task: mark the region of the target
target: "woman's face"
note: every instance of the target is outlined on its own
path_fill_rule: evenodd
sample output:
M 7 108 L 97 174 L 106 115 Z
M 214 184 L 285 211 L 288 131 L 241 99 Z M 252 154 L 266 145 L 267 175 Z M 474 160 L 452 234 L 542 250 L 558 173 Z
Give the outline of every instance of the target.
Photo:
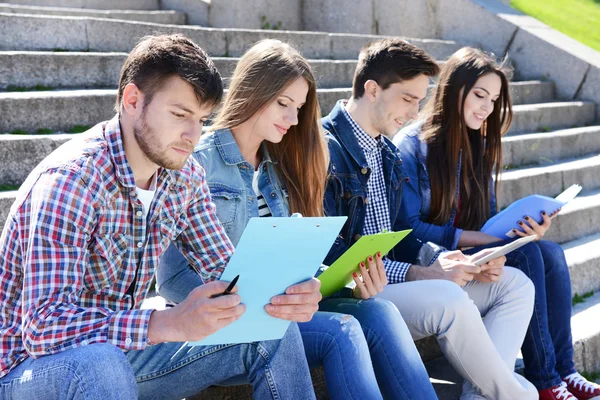
M 501 91 L 501 79 L 496 73 L 488 73 L 480 77 L 468 94 L 465 100 L 464 107 L 464 122 L 470 129 L 477 130 L 481 128 L 482 124 L 494 110 L 495 103 L 499 96 Z M 462 98 L 462 90 L 461 95 Z
M 298 114 L 301 107 L 305 104 L 309 88 L 308 82 L 303 77 L 299 77 L 288 86 L 283 92 L 264 108 L 253 115 L 250 119 L 250 124 L 253 128 L 251 133 L 258 136 L 263 140 L 273 143 L 279 143 L 287 133 L 290 127 L 298 124 Z

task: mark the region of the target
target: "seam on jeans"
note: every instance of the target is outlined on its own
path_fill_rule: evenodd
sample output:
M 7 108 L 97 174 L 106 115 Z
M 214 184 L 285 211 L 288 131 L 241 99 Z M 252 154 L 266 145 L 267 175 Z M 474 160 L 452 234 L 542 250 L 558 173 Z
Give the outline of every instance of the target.
M 313 332 L 310 334 L 320 334 L 328 337 L 332 339 L 332 346 L 334 346 L 336 350 L 336 354 L 340 356 L 340 365 L 344 365 L 343 360 L 343 354 L 340 349 L 334 336 L 328 333 L 324 332 Z M 343 375 L 344 388 L 346 391 L 346 396 L 341 398 L 350 399 L 354 399 L 349 390 L 348 389 L 349 385 L 349 381 L 346 371 L 344 367 L 342 377 Z M 321 364 L 325 370 L 324 361 L 324 357 L 319 357 L 321 360 Z M 364 339 L 364 332 L 363 337 Z M 362 329 L 361 332 L 362 334 Z M 366 337 L 365 340 L 366 342 Z M 368 349 L 368 344 L 367 347 Z
M 281 396 L 280 396 L 276 386 L 275 381 L 272 375 L 272 372 L 270 367 L 270 363 L 267 363 L 264 369 L 265 369 L 265 374 L 266 380 L 270 390 L 273 400 L 277 400 L 281 399 Z
M 182 360 L 177 363 L 163 369 L 135 377 L 138 384 L 147 380 L 151 380 L 161 376 L 167 375 L 177 369 L 179 369 L 197 360 L 227 348 L 235 346 L 240 344 L 227 344 L 225 345 L 221 345 L 213 346 L 203 352 L 195 354 Z M 253 343 L 247 343 L 250 345 L 256 345 Z
M 386 346 L 381 345 L 382 340 L 371 329 L 363 327 L 363 329 L 367 331 L 371 334 L 376 338 L 377 338 L 377 343 L 375 344 L 374 342 L 373 346 L 377 345 L 380 346 L 386 359 L 388 365 L 391 369 L 392 365 L 391 360 L 388 356 L 388 355 L 386 351 L 385 352 Z M 393 376 L 397 387 L 400 388 L 400 391 L 404 398 L 409 399 L 409 397 L 404 390 L 404 388 L 402 384 L 398 381 L 397 376 L 398 375 L 397 371 L 394 371 Z

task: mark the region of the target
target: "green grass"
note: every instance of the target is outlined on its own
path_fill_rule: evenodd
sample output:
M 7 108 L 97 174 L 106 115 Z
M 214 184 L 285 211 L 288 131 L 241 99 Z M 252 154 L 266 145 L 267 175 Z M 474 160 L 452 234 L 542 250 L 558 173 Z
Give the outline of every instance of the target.
M 582 370 L 581 375 L 589 381 L 596 382 L 600 380 L 600 373 L 596 372 L 591 372 L 583 371 Z
M 54 131 L 48 128 L 42 128 L 37 130 L 36 131 L 35 133 L 39 135 L 43 135 L 52 134 L 53 132 Z
M 28 87 L 13 85 L 8 85 L 6 89 L 7 92 L 19 92 L 40 91 L 50 91 L 55 89 L 52 87 L 47 86 L 43 85 L 36 85 L 32 87 Z
M 572 300 L 572 305 L 574 306 L 577 304 L 585 302 L 586 299 L 594 295 L 594 294 L 593 290 L 582 295 L 580 295 L 576 293 Z
M 16 129 L 12 131 L 11 130 L 10 134 L 19 135 L 26 135 L 30 133 L 22 129 Z
M 0 192 L 6 191 L 10 191 L 19 190 L 17 189 L 21 186 L 19 185 L 14 185 L 4 184 L 0 184 Z
M 90 129 L 92 127 L 88 125 L 76 125 L 67 131 L 67 133 L 82 133 Z
M 600 52 L 600 6 L 600 0 L 511 0 L 511 6 L 543 22 L 553 28 L 577 40 Z

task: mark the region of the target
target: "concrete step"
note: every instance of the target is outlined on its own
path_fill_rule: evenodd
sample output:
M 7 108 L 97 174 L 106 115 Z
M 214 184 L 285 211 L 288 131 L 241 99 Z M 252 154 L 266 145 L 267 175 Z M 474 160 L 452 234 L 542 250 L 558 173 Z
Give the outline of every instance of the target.
M 160 10 L 160 0 L 8 0 L 11 4 L 18 5 L 24 5 L 42 7 L 53 7 L 76 8 L 90 9 L 113 10 Z
M 574 159 L 563 160 L 555 164 L 504 171 L 501 178 L 501 186 L 499 202 L 499 210 L 517 200 L 532 194 L 555 196 L 573 184 L 580 184 L 586 190 L 600 188 L 600 155 L 592 155 Z
M 564 207 L 556 218 L 552 221 L 552 225 L 544 238 L 559 243 L 565 243 L 579 239 L 600 232 L 600 188 L 583 192 L 576 198 Z M 600 286 L 600 275 L 597 280 L 596 284 Z
M 6 89 L 10 86 L 22 89 L 40 86 L 56 89 L 73 88 L 114 88 L 117 84 L 121 68 L 127 56 L 127 53 L 66 52 L 0 51 L 0 90 Z M 356 65 L 356 60 L 320 60 L 309 60 L 319 87 L 331 89 L 322 99 L 327 108 L 331 108 L 337 99 L 350 97 L 353 76 Z M 525 81 L 510 83 L 512 97 L 517 105 L 552 101 L 554 97 L 554 86 L 553 82 L 533 81 Z M 233 73 L 239 58 L 225 57 L 212 57 L 215 64 L 226 82 Z
M 17 129 L 29 132 L 33 132 L 39 129 L 49 129 L 57 131 L 67 131 L 74 125 L 92 125 L 102 120 L 110 118 L 113 113 L 116 90 L 103 89 L 83 90 L 46 91 L 36 92 L 8 92 L 0 93 L 0 114 L 3 118 L 0 122 L 0 132 L 12 132 Z M 581 102 L 539 104 L 532 107 L 525 105 L 514 107 L 514 123 L 520 126 L 527 126 L 529 131 L 535 130 L 539 124 L 538 120 L 543 119 L 545 125 L 552 129 L 582 124 L 593 121 L 595 104 L 591 103 Z M 319 89 L 319 97 L 322 113 L 328 113 L 337 99 L 349 96 L 349 90 L 342 91 L 333 89 Z M 30 118 L 32 114 L 38 116 L 34 119 Z
M 77 8 L 49 7 L 29 6 L 4 3 L 0 3 L 0 13 L 24 14 L 87 17 L 126 20 L 148 22 L 163 24 L 183 25 L 186 24 L 186 14 L 179 12 L 167 10 L 152 11 L 134 10 L 97 10 Z
M 571 323 L 574 347 L 575 352 L 574 355 L 575 364 L 579 371 L 597 372 L 600 371 L 600 324 L 597 322 L 600 321 L 600 293 L 597 293 L 583 303 L 577 304 L 573 308 Z
M 212 56 L 240 56 L 255 42 L 264 38 L 277 38 L 296 45 L 305 57 L 317 59 L 356 59 L 361 47 L 382 36 L 366 35 L 336 34 L 316 32 L 228 29 L 205 28 L 194 26 L 180 26 L 128 21 L 122 21 L 85 17 L 67 17 L 23 15 L 0 13 L 0 50 L 45 50 L 64 49 L 72 51 L 130 51 L 142 36 L 158 33 L 183 33 L 200 45 Z M 412 43 L 423 48 L 436 59 L 445 59 L 460 47 L 456 42 L 431 39 L 411 39 Z
M 4 226 L 11 207 L 16 197 L 17 191 L 0 191 L 0 232 L 2 232 Z
M 585 156 L 583 155 L 600 152 L 600 126 L 590 126 L 578 128 L 568 129 L 550 132 L 509 136 L 503 138 L 503 164 L 511 168 L 520 166 L 552 163 L 564 158 Z
M 577 127 L 592 124 L 595 119 L 595 111 L 596 105 L 592 102 L 573 101 L 571 102 L 561 102 L 519 105 L 513 107 L 515 118 L 513 119 L 509 133 L 514 134 L 537 132 L 547 132 L 559 129 L 564 129 Z
M 0 165 L 0 184 L 7 185 L 21 185 L 29 174 L 44 158 L 61 145 L 76 135 L 74 134 L 30 135 L 9 135 L 0 135 L 0 158 L 2 162 Z
M 591 235 L 562 244 L 569 267 L 571 278 L 571 284 L 573 295 L 577 294 L 582 295 L 591 291 L 596 292 L 600 292 L 600 233 L 596 233 Z M 596 230 L 600 230 L 599 226 Z

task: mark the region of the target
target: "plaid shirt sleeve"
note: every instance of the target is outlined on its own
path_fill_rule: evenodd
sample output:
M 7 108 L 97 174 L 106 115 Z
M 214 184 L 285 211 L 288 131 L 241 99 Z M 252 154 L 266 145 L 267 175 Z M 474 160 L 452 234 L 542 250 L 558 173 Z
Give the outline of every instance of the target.
M 146 348 L 147 342 L 147 328 L 152 310 L 135 310 L 114 312 L 108 306 L 84 307 L 76 302 L 84 288 L 87 268 L 95 268 L 89 262 L 88 245 L 96 226 L 97 217 L 94 207 L 93 191 L 89 189 L 78 172 L 71 169 L 58 169 L 42 174 L 18 209 L 16 217 L 19 221 L 23 250 L 23 318 L 22 331 L 23 343 L 30 355 L 36 357 L 57 353 L 66 349 L 92 343 L 107 342 L 126 350 Z M 106 273 L 99 269 L 98 273 Z
M 178 248 L 202 277 L 203 281 L 207 282 L 219 279 L 234 250 L 233 246 L 218 218 L 204 175 L 204 170 L 200 167 L 200 179 L 194 183 L 196 190 L 193 200 L 188 209 L 187 214 L 189 225 L 175 241 Z
M 387 279 L 390 284 L 399 283 L 405 282 L 407 273 L 411 265 L 410 263 L 395 261 L 385 257 L 383 260 L 384 267 L 386 272 Z

